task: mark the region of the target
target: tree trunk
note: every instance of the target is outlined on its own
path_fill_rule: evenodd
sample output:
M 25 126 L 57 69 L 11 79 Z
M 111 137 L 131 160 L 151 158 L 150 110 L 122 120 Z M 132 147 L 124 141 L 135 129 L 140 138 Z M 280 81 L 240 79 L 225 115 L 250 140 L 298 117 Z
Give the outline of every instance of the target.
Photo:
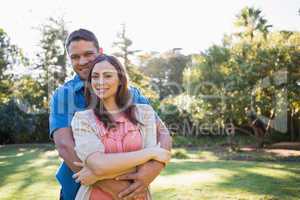
M 290 111 L 288 111 L 288 132 L 290 136 L 290 141 L 293 142 L 295 141 L 295 132 L 293 120 L 294 114 L 293 108 L 292 110 L 292 107 Z
M 295 141 L 300 141 L 300 136 L 299 138 L 300 134 L 300 129 L 299 131 L 300 125 L 299 127 L 300 123 L 299 114 L 294 114 L 293 120 L 294 130 L 295 137 Z

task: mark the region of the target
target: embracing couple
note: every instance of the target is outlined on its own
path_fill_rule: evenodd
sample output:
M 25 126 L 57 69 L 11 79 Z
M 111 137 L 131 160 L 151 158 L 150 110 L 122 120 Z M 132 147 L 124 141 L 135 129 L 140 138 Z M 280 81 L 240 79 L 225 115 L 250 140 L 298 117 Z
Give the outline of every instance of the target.
M 128 82 L 128 76 L 126 70 L 115 57 L 103 54 L 97 39 L 93 33 L 84 29 L 80 29 L 71 33 L 67 39 L 66 46 L 73 68 L 76 73 L 75 77 L 56 90 L 52 97 L 50 107 L 50 135 L 54 141 L 60 157 L 64 160 L 57 172 L 56 176 L 61 186 L 60 199 L 67 200 L 115 200 L 119 199 L 138 200 L 150 200 L 151 196 L 148 185 L 158 176 L 170 159 L 171 138 L 165 125 L 149 104 L 148 99 L 143 96 L 138 89 L 130 86 Z

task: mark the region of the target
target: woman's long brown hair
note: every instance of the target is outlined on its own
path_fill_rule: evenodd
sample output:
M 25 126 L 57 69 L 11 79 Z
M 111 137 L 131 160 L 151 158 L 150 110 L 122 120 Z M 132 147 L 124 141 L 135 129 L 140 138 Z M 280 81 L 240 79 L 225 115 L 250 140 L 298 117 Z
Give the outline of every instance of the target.
M 91 69 L 88 78 L 87 83 L 86 81 L 84 92 L 86 100 L 88 104 L 88 108 L 91 108 L 98 119 L 103 122 L 105 127 L 109 129 L 110 128 L 115 127 L 115 123 L 110 113 L 106 109 L 103 103 L 99 97 L 95 94 L 91 86 L 91 77 L 94 66 L 98 63 L 106 61 L 112 65 L 117 70 L 119 80 L 119 84 L 115 99 L 116 103 L 119 108 L 125 115 L 130 121 L 136 125 L 139 123 L 141 124 L 137 119 L 135 113 L 136 108 L 132 102 L 131 94 L 128 88 L 128 77 L 125 68 L 121 64 L 115 57 L 107 55 L 99 55 L 90 65 Z

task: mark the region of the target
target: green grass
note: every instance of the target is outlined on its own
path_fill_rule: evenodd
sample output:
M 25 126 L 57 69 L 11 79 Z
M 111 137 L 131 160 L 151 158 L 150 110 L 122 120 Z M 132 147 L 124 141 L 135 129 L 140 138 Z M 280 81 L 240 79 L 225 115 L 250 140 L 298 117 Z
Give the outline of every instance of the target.
M 222 157 L 220 153 L 213 150 L 207 150 L 203 151 L 195 149 L 184 151 L 177 148 L 174 152 L 181 152 L 179 157 L 184 159 L 172 159 L 172 161 L 157 179 L 151 184 L 151 190 L 155 200 L 244 200 L 293 200 L 300 199 L 300 162 L 285 162 L 273 160 L 264 163 L 260 158 L 259 162 L 242 160 L 225 160 L 229 157 L 236 154 L 228 155 Z M 38 145 L 17 145 L 0 147 L 0 200 L 41 199 L 58 199 L 59 187 L 54 177 L 55 172 L 60 162 L 56 152 L 52 144 L 42 144 Z M 252 157 L 258 158 L 259 154 Z M 187 155 L 188 157 L 182 156 L 181 154 Z

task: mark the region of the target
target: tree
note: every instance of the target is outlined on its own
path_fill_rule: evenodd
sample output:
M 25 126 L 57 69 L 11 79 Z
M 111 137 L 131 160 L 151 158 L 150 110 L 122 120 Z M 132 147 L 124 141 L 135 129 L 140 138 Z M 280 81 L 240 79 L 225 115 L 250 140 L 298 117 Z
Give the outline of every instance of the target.
M 160 96 L 160 100 L 170 95 L 174 96 L 183 92 L 182 81 L 182 75 L 183 71 L 190 62 L 190 56 L 186 56 L 182 54 L 177 50 L 172 50 L 163 54 L 153 56 L 148 58 L 148 60 L 141 69 L 145 74 L 151 77 L 153 83 L 159 90 Z
M 239 128 L 247 123 L 245 109 L 250 108 L 266 125 L 270 125 L 270 132 L 280 135 L 280 138 L 294 140 L 299 139 L 300 109 L 300 103 L 299 95 L 300 89 L 298 84 L 300 71 L 299 66 L 299 60 L 300 32 L 281 32 L 271 32 L 266 40 L 262 35 L 254 35 L 252 42 L 246 42 L 242 40 L 236 41 L 229 45 L 217 46 L 212 46 L 206 51 L 199 55 L 195 55 L 193 59 L 193 66 L 184 70 L 184 84 L 186 87 L 186 91 L 191 91 L 188 95 L 195 98 L 193 109 L 188 110 L 192 115 L 194 120 L 198 120 L 201 123 L 218 124 L 218 127 L 223 127 L 225 122 L 231 119 Z
M 41 83 L 36 80 L 32 77 L 28 75 L 23 75 L 22 77 L 15 81 L 12 87 L 13 91 L 14 91 L 13 96 L 16 102 L 21 110 L 27 113 L 35 114 L 38 113 L 42 113 L 44 110 L 41 108 L 45 108 L 49 105 L 44 105 L 44 102 L 45 103 L 43 94 L 44 94 L 43 88 Z
M 26 59 L 23 55 L 21 49 L 20 49 L 15 45 L 10 43 L 10 40 L 8 36 L 2 28 L 0 28 L 0 103 L 5 102 L 7 102 L 10 98 L 11 93 L 12 95 L 12 91 L 10 87 L 12 85 L 13 81 L 13 74 L 7 71 L 11 70 L 14 65 L 23 63 L 27 60 Z
M 148 61 L 141 69 L 143 72 L 145 74 L 151 78 L 151 81 L 154 86 L 156 90 L 159 90 L 160 99 L 162 99 L 164 95 L 163 92 L 164 85 L 166 84 L 165 71 L 167 64 L 166 60 L 160 57 L 154 57 L 149 60 Z
M 242 38 L 249 38 L 251 42 L 256 34 L 259 33 L 263 34 L 264 38 L 266 38 L 268 33 L 269 33 L 269 28 L 273 27 L 272 26 L 267 24 L 267 20 L 263 17 L 261 16 L 261 12 L 263 12 L 259 9 L 256 9 L 252 7 L 246 7 L 241 10 L 241 12 L 237 15 L 237 19 L 235 23 L 236 26 L 242 29 L 243 30 L 237 34 Z
M 180 89 L 182 85 L 182 75 L 183 71 L 187 66 L 190 62 L 190 56 L 186 56 L 182 54 L 181 54 L 179 50 L 173 49 L 173 50 L 169 52 L 166 56 L 167 61 L 168 59 L 168 64 L 169 66 L 166 72 L 166 75 L 168 82 L 177 84 Z M 178 91 L 173 94 L 177 95 L 179 91 Z
M 117 33 L 117 41 L 113 43 L 113 47 L 117 48 L 117 50 L 114 54 L 114 55 L 123 60 L 123 64 L 126 69 L 128 69 L 130 66 L 131 62 L 129 57 L 135 55 L 135 53 L 139 52 L 139 50 L 130 50 L 130 46 L 132 45 L 132 40 L 128 38 L 126 30 L 126 24 L 124 23 L 120 25 L 122 27 L 121 31 Z
M 48 140 L 47 127 L 48 123 L 46 118 L 40 121 L 41 115 L 33 115 L 26 113 L 37 110 L 28 110 L 28 108 L 35 108 L 40 106 L 43 102 L 40 95 L 41 89 L 40 84 L 30 76 L 25 76 L 21 74 L 15 74 L 12 72 L 20 66 L 28 66 L 28 59 L 24 57 L 22 50 L 15 45 L 10 43 L 10 39 L 3 29 L 0 29 L 0 103 L 0 144 L 44 141 L 44 142 Z M 38 126 L 43 127 L 37 130 Z M 24 104 L 25 101 L 28 104 Z M 43 126 L 39 125 L 43 124 Z
M 126 34 L 126 25 L 122 23 L 122 30 L 117 35 L 117 41 L 112 45 L 117 49 L 116 52 L 112 54 L 114 55 L 123 61 L 123 65 L 127 71 L 128 73 L 131 84 L 132 85 L 141 89 L 144 95 L 153 100 L 157 98 L 157 94 L 151 89 L 150 85 L 150 81 L 149 77 L 145 76 L 136 65 L 133 64 L 130 59 L 131 56 L 136 55 L 134 54 L 140 51 L 138 50 L 130 50 L 130 48 L 133 42 L 132 41 Z
M 36 68 L 40 70 L 40 80 L 44 88 L 45 92 L 53 93 L 51 92 L 60 85 L 64 83 L 67 76 L 67 68 L 68 68 L 65 45 L 65 41 L 68 35 L 68 31 L 67 29 L 65 20 L 61 17 L 57 18 L 57 19 L 50 17 L 46 24 L 42 25 L 38 28 L 42 35 L 40 42 L 41 52 L 37 55 L 38 57 L 39 63 Z

